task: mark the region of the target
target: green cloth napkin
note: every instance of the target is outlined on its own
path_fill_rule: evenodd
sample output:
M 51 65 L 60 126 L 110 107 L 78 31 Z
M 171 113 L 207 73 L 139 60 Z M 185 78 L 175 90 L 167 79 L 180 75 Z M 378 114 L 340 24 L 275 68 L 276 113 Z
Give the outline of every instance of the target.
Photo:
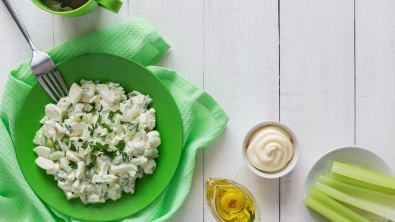
M 196 87 L 174 71 L 154 66 L 170 47 L 160 36 L 154 28 L 144 19 L 134 19 L 122 24 L 75 39 L 46 51 L 56 63 L 78 55 L 90 53 L 108 53 L 134 60 L 145 66 L 157 75 L 168 88 L 173 96 L 180 111 L 183 125 L 183 153 L 176 173 L 170 184 L 162 194 L 149 206 L 137 214 L 120 221 L 168 221 L 176 212 L 185 200 L 190 189 L 194 167 L 196 150 L 206 146 L 220 134 L 228 122 L 228 117 L 211 96 Z M 1 221 L 78 221 L 52 209 L 40 200 L 31 189 L 22 174 L 16 158 L 14 145 L 15 139 L 15 125 L 17 113 L 25 96 L 36 80 L 30 69 L 30 60 L 26 60 L 12 70 L 7 80 L 0 110 L 0 211 Z

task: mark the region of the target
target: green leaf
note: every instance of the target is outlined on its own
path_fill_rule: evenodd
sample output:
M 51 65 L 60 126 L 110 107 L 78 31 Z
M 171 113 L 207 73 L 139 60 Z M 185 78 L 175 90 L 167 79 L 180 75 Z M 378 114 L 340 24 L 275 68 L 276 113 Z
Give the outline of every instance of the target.
M 69 125 L 65 124 L 67 130 L 70 132 L 72 131 L 72 127 Z
M 78 164 L 71 161 L 69 162 L 69 166 L 73 169 L 78 169 Z
M 95 125 L 95 129 L 98 127 L 101 122 L 102 118 L 102 117 L 99 113 L 99 116 L 97 120 Z
M 100 124 L 101 127 L 102 125 L 102 127 L 107 129 L 108 133 L 114 132 L 113 131 L 110 127 L 103 123 L 104 124 Z
M 79 137 L 78 142 L 82 142 L 84 141 L 80 138 Z
M 110 111 L 108 118 L 111 119 L 112 119 L 114 114 L 118 114 L 123 115 L 121 111 L 119 110 L 114 111 L 116 112 Z
M 84 149 L 88 148 L 88 144 L 86 143 L 87 142 L 83 143 L 81 147 Z
M 70 150 L 73 151 L 77 152 L 77 150 L 74 144 L 72 143 L 71 142 Z
M 94 130 L 92 128 L 88 128 L 88 130 L 90 131 L 90 135 L 92 138 L 94 134 Z
M 126 152 L 122 152 L 123 161 L 126 162 L 128 162 L 129 158 L 127 153 Z
M 94 102 L 88 104 L 92 106 L 92 109 L 86 112 L 87 113 L 91 113 L 97 111 L 95 109 L 96 103 Z
M 120 150 L 118 151 L 122 152 L 126 145 L 124 141 L 123 140 L 119 140 L 119 143 L 115 146 Z
M 65 134 L 63 138 L 64 141 L 66 145 L 68 145 L 70 140 L 68 135 Z

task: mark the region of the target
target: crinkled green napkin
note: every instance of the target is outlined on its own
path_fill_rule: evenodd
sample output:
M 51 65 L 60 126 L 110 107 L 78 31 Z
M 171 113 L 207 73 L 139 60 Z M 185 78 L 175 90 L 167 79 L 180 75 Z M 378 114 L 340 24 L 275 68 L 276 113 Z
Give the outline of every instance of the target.
M 147 67 L 159 77 L 168 88 L 173 96 L 180 111 L 182 119 L 184 144 L 182 156 L 176 173 L 170 184 L 162 194 L 148 207 L 136 214 L 121 221 L 168 221 L 176 212 L 185 200 L 191 185 L 195 162 L 195 154 L 197 149 L 207 146 L 211 142 L 221 133 L 228 121 L 228 117 L 211 96 L 194 86 L 174 71 L 154 66 L 170 47 L 160 36 L 154 28 L 144 19 L 134 19 L 122 24 L 75 39 L 53 48 L 47 51 L 56 64 L 71 57 L 89 53 L 106 53 L 121 56 L 138 62 Z M 0 110 L 0 207 L 1 221 L 77 221 L 49 207 L 37 197 L 28 184 L 22 174 L 15 155 L 14 141 L 16 116 L 20 106 L 29 89 L 36 81 L 30 69 L 29 60 L 26 60 L 11 71 L 8 78 Z

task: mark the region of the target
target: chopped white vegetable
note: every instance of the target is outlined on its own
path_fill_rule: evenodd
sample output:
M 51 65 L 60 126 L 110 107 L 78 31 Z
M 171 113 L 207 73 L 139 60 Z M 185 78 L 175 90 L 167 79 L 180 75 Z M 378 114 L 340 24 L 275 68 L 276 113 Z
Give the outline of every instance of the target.
M 104 202 L 108 199 L 116 200 L 122 197 L 122 192 L 134 193 L 136 178 L 140 178 L 145 174 L 153 174 L 157 165 L 154 159 L 158 157 L 158 147 L 161 143 L 159 133 L 153 130 L 156 124 L 155 109 L 147 107 L 154 101 L 149 95 L 145 96 L 139 92 L 134 91 L 126 95 L 124 89 L 120 84 L 111 82 L 103 83 L 81 80 L 81 85 L 73 83 L 68 96 L 60 99 L 57 105 L 48 103 L 45 108 L 45 115 L 39 123 L 44 124 L 37 133 L 33 141 L 37 147 L 33 149 L 37 154 L 36 164 L 49 174 L 53 174 L 58 183 L 59 188 L 64 190 L 67 199 L 79 197 L 84 204 Z
M 66 153 L 66 157 L 67 159 L 72 161 L 76 163 L 79 163 L 77 162 L 81 161 L 79 157 L 72 151 L 68 150 Z
M 39 146 L 33 149 L 37 154 L 37 155 L 41 157 L 48 158 L 50 154 L 51 151 L 50 148 L 48 148 L 43 146 Z
M 76 105 L 80 100 L 82 96 L 83 90 L 78 84 L 74 83 L 73 83 L 71 87 L 69 92 L 69 96 L 70 102 L 74 105 Z
M 56 166 L 54 166 L 54 162 L 53 161 L 42 157 L 38 157 L 35 161 L 37 165 L 43 169 L 52 169 Z
M 62 118 L 62 110 L 57 106 L 53 104 L 47 104 L 45 108 L 45 113 L 48 120 L 53 120 L 59 122 L 61 122 Z

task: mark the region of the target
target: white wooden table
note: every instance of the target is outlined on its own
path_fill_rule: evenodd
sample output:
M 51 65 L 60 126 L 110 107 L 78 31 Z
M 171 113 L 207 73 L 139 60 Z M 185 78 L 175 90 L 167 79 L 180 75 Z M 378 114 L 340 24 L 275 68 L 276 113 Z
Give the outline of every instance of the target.
M 172 47 L 158 65 L 176 70 L 192 83 L 210 93 L 228 114 L 230 118 L 227 128 L 213 144 L 197 153 L 195 174 L 189 196 L 172 221 L 215 221 L 204 204 L 203 187 L 205 179 L 212 176 L 233 179 L 243 184 L 254 194 L 262 209 L 264 221 L 311 221 L 302 202 L 302 189 L 305 177 L 315 161 L 324 153 L 339 146 L 352 145 L 367 147 L 378 153 L 395 169 L 395 2 L 391 0 L 218 0 L 124 0 L 124 5 L 118 15 L 99 9 L 86 16 L 75 18 L 54 16 L 41 10 L 28 0 L 13 0 L 38 49 L 45 50 L 60 43 L 138 17 L 146 17 Z M 280 121 L 291 127 L 299 137 L 302 149 L 301 157 L 297 166 L 290 174 L 280 179 L 263 179 L 250 172 L 243 162 L 240 153 L 243 136 L 253 125 L 266 120 Z M 2 96 L 8 72 L 16 65 L 31 56 L 30 50 L 4 5 L 0 2 L 0 96 Z

